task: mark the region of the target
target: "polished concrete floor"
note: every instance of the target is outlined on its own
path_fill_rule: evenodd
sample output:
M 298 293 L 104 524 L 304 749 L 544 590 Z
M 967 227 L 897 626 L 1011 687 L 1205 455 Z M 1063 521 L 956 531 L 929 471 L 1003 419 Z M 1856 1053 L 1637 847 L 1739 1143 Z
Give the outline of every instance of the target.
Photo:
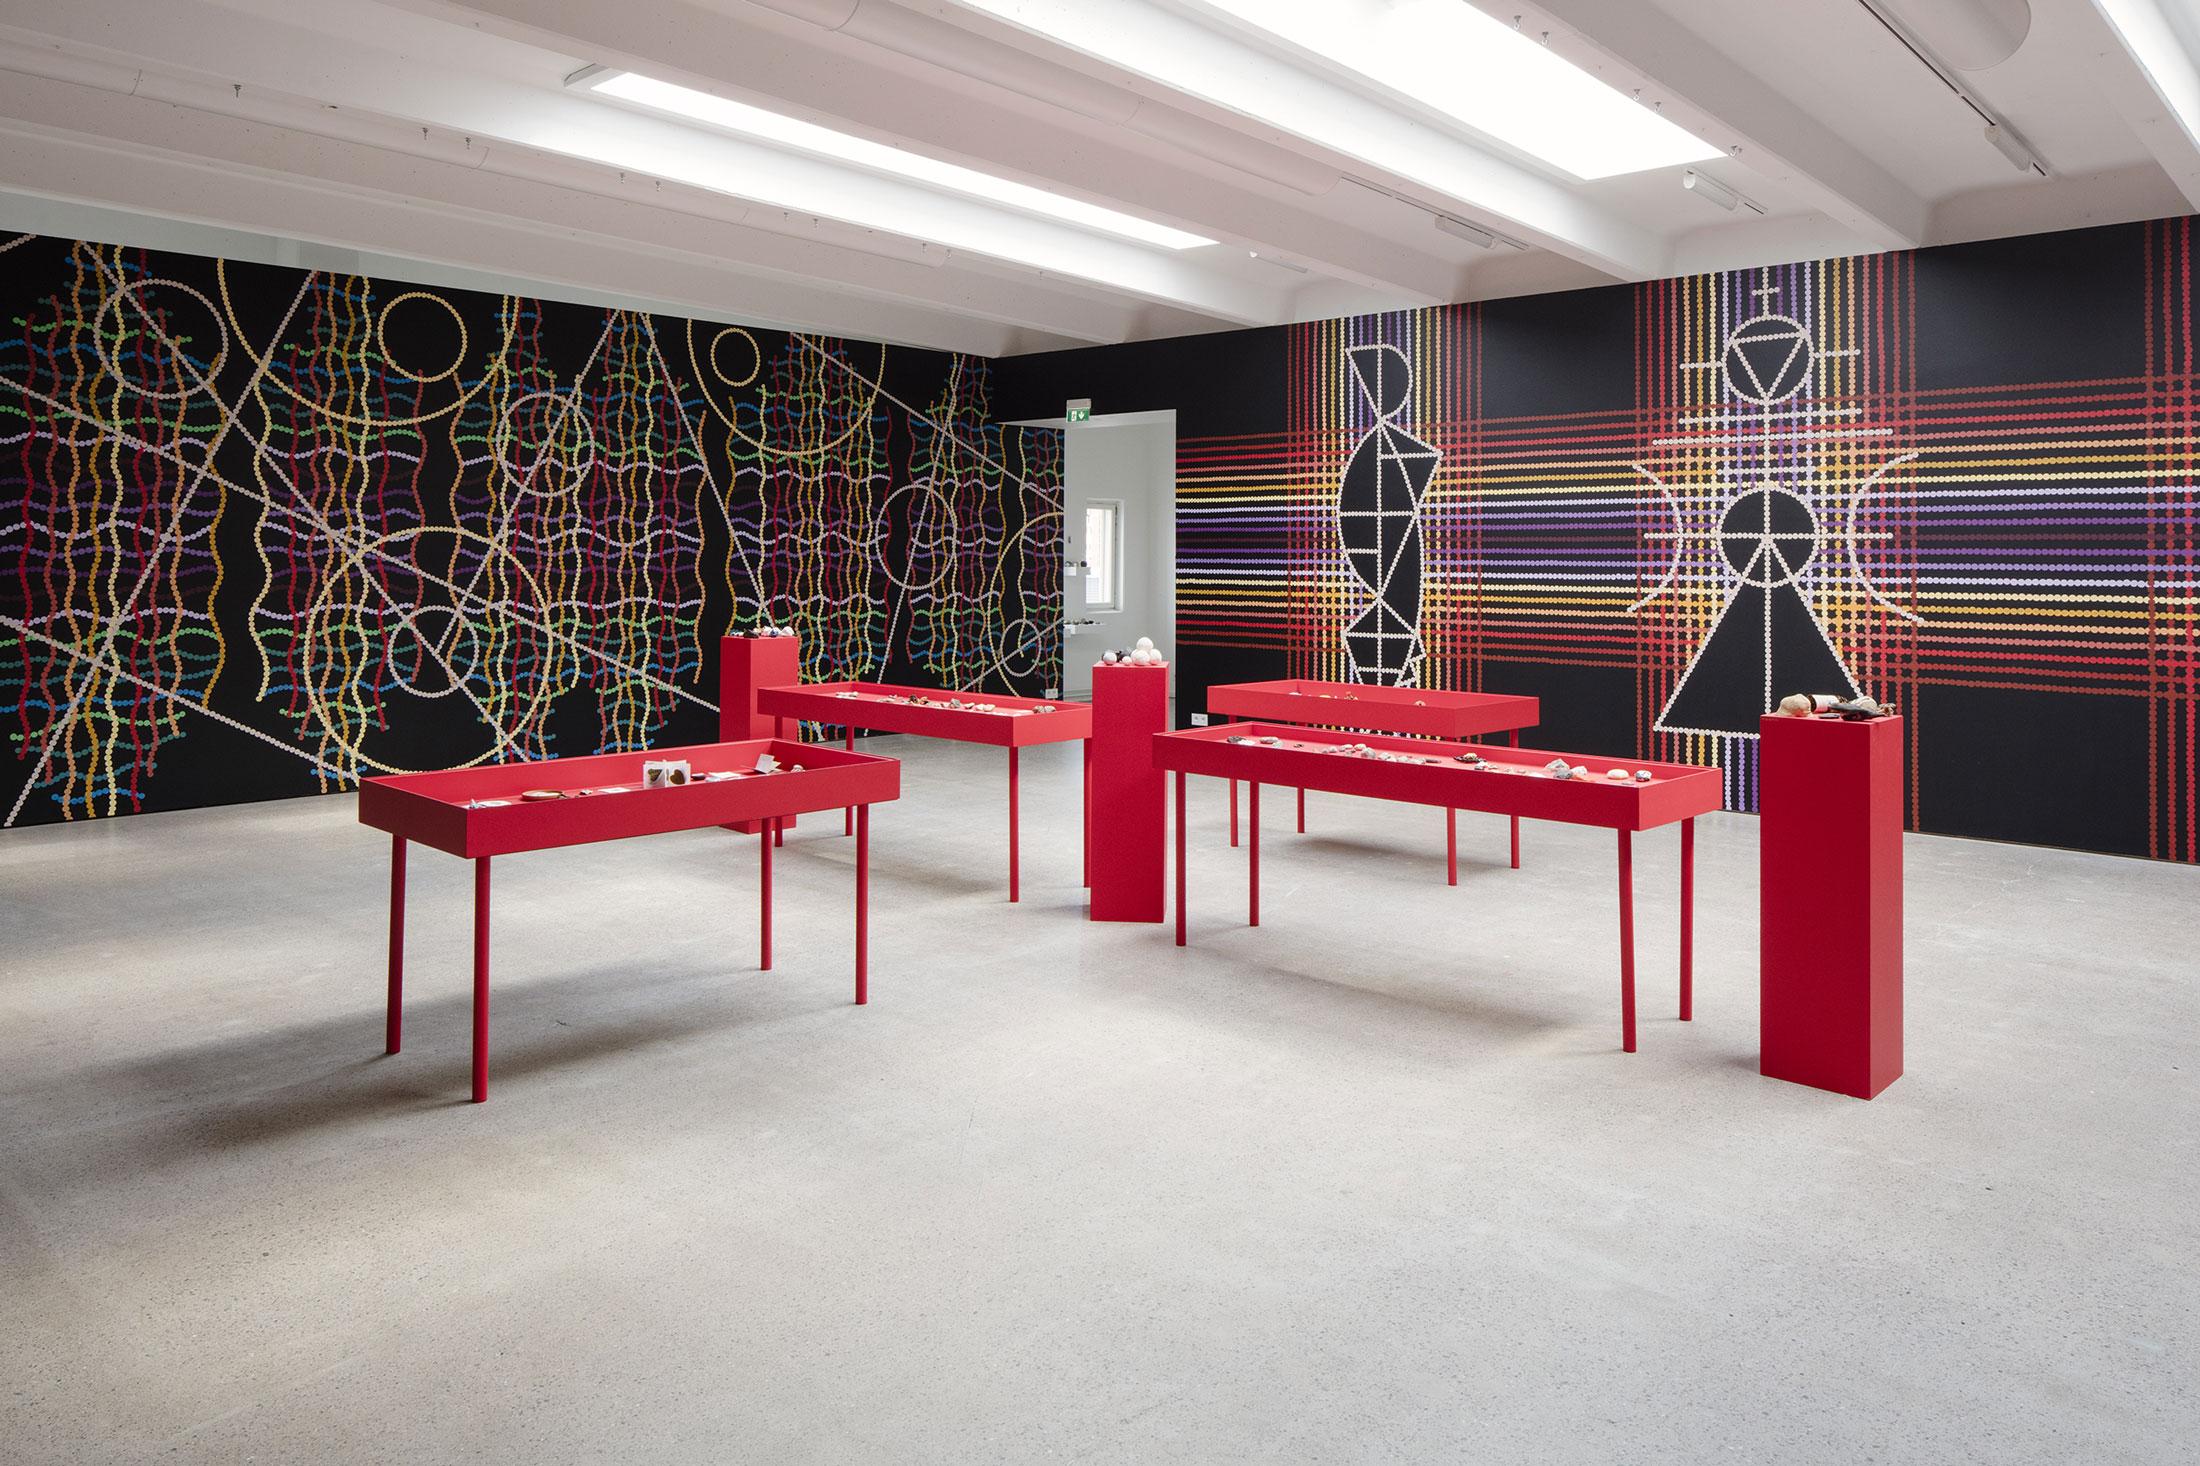
M 999 753 L 899 739 L 908 796 L 876 819 L 872 1004 L 849 1004 L 851 849 L 834 818 L 806 822 L 781 853 L 777 970 L 755 972 L 756 843 L 708 832 L 500 860 L 491 1102 L 467 1105 L 468 878 L 459 861 L 414 855 L 406 1052 L 381 1055 L 386 845 L 337 797 L 0 835 L 0 1462 L 56 1462 L 2187 1462 L 2195 1455 L 2200 870 L 1922 837 L 1908 840 L 1908 1075 L 1869 1105 L 1756 1075 L 1754 821 L 1715 816 L 1701 829 L 1698 1021 L 1673 1021 L 1675 836 L 1638 840 L 1645 1018 L 1639 1054 L 1618 1052 L 1611 836 L 1533 824 L 1514 873 L 1496 820 L 1463 818 L 1461 885 L 1442 884 L 1440 822 L 1429 812 L 1315 796 L 1305 838 L 1270 803 L 1263 928 L 1248 931 L 1219 786 L 1195 787 L 1193 947 L 1177 951 L 1166 928 L 1081 922 L 1074 754 L 1027 754 L 1025 902 L 1004 904 Z

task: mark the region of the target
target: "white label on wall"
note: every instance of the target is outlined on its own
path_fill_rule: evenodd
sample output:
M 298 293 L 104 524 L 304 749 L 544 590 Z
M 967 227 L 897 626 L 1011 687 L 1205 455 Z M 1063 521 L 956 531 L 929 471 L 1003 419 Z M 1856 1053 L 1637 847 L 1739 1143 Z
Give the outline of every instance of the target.
M 1209 725 L 1209 715 L 1205 713 L 1192 713 L 1189 718 L 1192 726 L 1204 727 Z

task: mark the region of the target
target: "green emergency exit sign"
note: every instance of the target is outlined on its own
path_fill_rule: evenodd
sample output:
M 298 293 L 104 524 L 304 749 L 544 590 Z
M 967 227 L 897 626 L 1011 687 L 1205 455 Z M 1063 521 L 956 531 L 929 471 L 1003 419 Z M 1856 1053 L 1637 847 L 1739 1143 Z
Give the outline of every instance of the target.
M 1066 422 L 1073 424 L 1089 421 L 1092 416 L 1091 399 L 1078 399 L 1066 403 Z

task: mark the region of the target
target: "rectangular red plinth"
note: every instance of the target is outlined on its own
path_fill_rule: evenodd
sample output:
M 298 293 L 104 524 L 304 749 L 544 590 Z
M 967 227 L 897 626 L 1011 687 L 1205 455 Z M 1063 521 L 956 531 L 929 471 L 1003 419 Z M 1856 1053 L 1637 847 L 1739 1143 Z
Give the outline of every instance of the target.
M 1090 920 L 1158 923 L 1164 919 L 1165 774 L 1153 764 L 1153 736 L 1166 732 L 1169 724 L 1168 668 L 1150 666 L 1104 665 L 1093 668 L 1091 771 L 1091 879 Z
M 1768 716 L 1762 720 L 1760 781 L 1761 945 L 1761 1073 L 1868 1100 L 1902 1074 L 1902 889 L 1903 731 L 1899 717 L 1847 723 L 1836 718 Z
M 756 706 L 759 689 L 800 681 L 800 639 L 796 636 L 759 636 L 742 634 L 721 638 L 720 741 L 727 742 L 779 736 L 776 720 Z M 764 827 L 759 821 L 740 821 L 726 826 L 742 833 L 760 833 Z M 790 817 L 784 826 L 792 828 L 797 821 Z

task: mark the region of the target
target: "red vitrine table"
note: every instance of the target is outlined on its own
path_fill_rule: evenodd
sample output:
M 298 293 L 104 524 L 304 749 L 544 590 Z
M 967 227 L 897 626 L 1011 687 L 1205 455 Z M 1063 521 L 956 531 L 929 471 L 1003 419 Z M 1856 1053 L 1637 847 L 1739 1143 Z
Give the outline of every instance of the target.
M 1020 900 L 1018 751 L 1025 746 L 1067 741 L 1084 741 L 1085 822 L 1089 827 L 1091 708 L 1085 705 L 986 693 L 959 693 L 881 683 L 846 681 L 760 688 L 756 695 L 757 710 L 766 716 L 844 726 L 849 749 L 858 728 L 1006 747 L 1008 754 L 1008 849 L 1009 901 Z
M 1636 1051 L 1631 834 L 1676 821 L 1681 827 L 1679 1017 L 1692 1018 L 1693 818 L 1721 808 L 1721 775 L 1717 769 L 1677 764 L 1628 762 L 1626 781 L 1605 777 L 1616 761 L 1505 747 L 1483 747 L 1258 723 L 1243 723 L 1161 734 L 1154 739 L 1154 764 L 1176 774 L 1176 934 L 1178 946 L 1186 942 L 1185 775 L 1244 780 L 1249 790 L 1249 925 L 1259 925 L 1259 791 L 1263 783 L 1614 829 L 1617 833 L 1623 1049 Z M 1590 768 L 1591 777 L 1560 780 L 1543 767 L 1561 756 Z M 1345 751 L 1357 744 L 1394 758 Z M 1647 783 L 1631 777 L 1637 768 L 1650 771 Z M 1468 767 L 1461 756 L 1483 759 L 1483 767 Z
M 486 1100 L 491 860 L 495 856 L 751 821 L 761 830 L 761 968 L 771 969 L 773 826 L 795 814 L 846 806 L 856 809 L 855 1002 L 867 1002 L 868 806 L 899 796 L 899 761 L 785 740 L 761 739 L 578 758 L 510 763 L 363 780 L 358 799 L 359 821 L 392 834 L 386 1049 L 400 1052 L 407 845 L 413 841 L 474 862 L 473 1100 Z M 689 761 L 697 781 L 678 788 L 643 788 L 643 764 L 660 758 Z M 756 773 L 759 756 L 769 754 L 783 766 L 778 772 Z
M 1506 732 L 1517 747 L 1520 730 L 1539 721 L 1539 700 L 1531 696 L 1386 686 L 1305 679 L 1214 685 L 1207 692 L 1208 712 L 1231 718 L 1332 727 L 1460 741 Z M 1447 882 L 1457 885 L 1456 809 L 1447 808 Z M 1238 781 L 1229 781 L 1231 844 L 1238 844 Z M 1510 820 L 1510 857 L 1513 868 L 1520 867 L 1519 819 Z M 1297 790 L 1297 830 L 1305 833 L 1305 789 Z

